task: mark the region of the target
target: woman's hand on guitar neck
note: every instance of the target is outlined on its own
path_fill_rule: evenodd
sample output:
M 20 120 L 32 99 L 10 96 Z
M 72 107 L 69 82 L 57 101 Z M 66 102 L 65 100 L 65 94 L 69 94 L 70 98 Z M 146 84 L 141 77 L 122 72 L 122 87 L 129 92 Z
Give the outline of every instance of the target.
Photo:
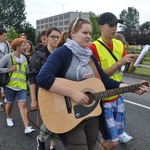
M 137 90 L 134 92 L 140 95 L 144 93 L 149 91 L 149 87 L 143 84 L 139 87 L 139 90 Z M 145 82 L 144 79 L 141 83 Z
M 142 83 L 146 82 L 148 82 L 144 80 L 140 83 L 142 84 L 139 86 L 139 89 L 134 91 L 134 93 L 141 95 L 142 94 L 148 91 L 149 89 L 149 87 L 143 84 Z M 119 87 L 123 87 L 130 86 L 130 85 L 123 83 L 121 83 Z

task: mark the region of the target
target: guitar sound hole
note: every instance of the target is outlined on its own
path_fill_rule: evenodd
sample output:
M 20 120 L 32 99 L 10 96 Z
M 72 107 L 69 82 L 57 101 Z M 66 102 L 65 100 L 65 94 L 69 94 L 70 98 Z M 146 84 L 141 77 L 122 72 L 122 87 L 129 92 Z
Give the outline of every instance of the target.
M 94 95 L 93 94 L 89 92 L 87 92 L 83 93 L 89 97 L 89 101 L 87 105 L 91 104 L 94 100 Z

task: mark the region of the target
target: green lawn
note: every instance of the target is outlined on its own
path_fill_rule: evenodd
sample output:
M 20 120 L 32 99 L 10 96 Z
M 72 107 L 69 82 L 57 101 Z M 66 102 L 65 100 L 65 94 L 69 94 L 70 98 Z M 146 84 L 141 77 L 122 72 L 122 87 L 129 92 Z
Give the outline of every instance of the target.
M 150 65 L 150 56 L 146 56 L 145 55 L 143 64 Z
M 143 75 L 147 76 L 150 76 L 150 68 L 142 67 L 138 66 L 140 67 L 137 67 L 133 74 Z M 144 58 L 144 62 L 141 64 L 146 65 L 150 65 L 150 52 L 148 51 Z M 140 54 L 141 50 L 139 49 L 138 48 L 135 52 L 136 54 Z M 129 49 L 128 52 L 129 53 L 130 53 Z
M 149 68 L 137 67 L 133 74 L 143 75 L 147 76 L 150 76 L 150 69 Z

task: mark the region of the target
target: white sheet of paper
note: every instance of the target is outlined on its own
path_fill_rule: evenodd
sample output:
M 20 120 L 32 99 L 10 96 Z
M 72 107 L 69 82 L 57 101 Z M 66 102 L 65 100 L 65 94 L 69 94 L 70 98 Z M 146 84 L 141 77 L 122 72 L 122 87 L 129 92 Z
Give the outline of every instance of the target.
M 134 64 L 135 67 L 137 67 L 140 62 L 144 56 L 145 56 L 148 51 L 149 47 L 149 45 L 145 45 L 139 56 Z

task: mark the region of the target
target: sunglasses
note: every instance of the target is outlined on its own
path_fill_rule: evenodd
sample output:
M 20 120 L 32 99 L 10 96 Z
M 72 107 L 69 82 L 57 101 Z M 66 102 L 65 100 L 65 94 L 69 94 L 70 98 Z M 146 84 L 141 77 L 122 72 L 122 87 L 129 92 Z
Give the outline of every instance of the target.
M 74 28 L 78 21 L 80 17 L 77 17 L 72 27 L 72 30 Z
M 82 17 L 77 17 L 72 27 L 73 30 L 79 20 L 82 21 L 87 20 L 85 19 L 80 18 Z

